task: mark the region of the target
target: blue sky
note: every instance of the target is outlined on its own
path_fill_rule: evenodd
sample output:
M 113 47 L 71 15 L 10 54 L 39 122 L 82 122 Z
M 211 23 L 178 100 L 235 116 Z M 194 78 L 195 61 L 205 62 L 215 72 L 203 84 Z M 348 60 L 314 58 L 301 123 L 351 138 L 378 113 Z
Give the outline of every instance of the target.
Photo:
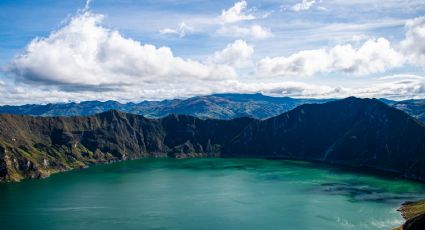
M 165 0 L 147 1 L 125 0 L 95 0 L 90 2 L 71 0 L 54 1 L 50 0 L 2 0 L 0 4 L 0 71 L 0 104 L 42 103 L 89 100 L 102 100 L 137 101 L 149 99 L 179 98 L 212 93 L 231 92 L 250 93 L 259 92 L 276 96 L 311 97 L 317 98 L 354 96 L 365 97 L 385 97 L 394 99 L 425 98 L 425 18 L 425 2 L 393 0 L 386 1 L 366 0 L 343 1 L 339 0 L 249 1 L 205 1 L 195 0 L 183 1 Z

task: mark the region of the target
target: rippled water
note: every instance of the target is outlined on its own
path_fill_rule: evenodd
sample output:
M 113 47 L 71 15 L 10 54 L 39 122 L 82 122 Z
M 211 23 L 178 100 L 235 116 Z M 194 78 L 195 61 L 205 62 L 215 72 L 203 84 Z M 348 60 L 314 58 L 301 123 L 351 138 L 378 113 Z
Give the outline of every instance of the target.
M 7 229 L 191 229 L 195 230 L 208 229 L 315 229 L 319 230 L 348 229 L 390 229 L 404 222 L 396 210 L 403 201 L 425 198 L 425 189 L 423 185 L 407 181 L 367 175 L 331 167 L 311 163 L 276 160 L 246 159 L 151 159 L 124 162 L 108 165 L 102 165 L 55 175 L 47 179 L 0 185 L 0 229 Z

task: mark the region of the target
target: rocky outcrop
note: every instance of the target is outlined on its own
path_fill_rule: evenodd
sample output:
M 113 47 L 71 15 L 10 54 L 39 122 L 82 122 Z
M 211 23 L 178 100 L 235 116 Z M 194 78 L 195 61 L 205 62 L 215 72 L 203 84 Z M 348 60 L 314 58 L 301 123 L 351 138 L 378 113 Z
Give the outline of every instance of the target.
M 400 209 L 398 210 L 406 221 L 403 225 L 393 230 L 421 230 L 425 229 L 425 200 L 421 200 L 423 201 L 412 202 L 408 202 L 404 203 Z
M 347 98 L 347 99 L 320 104 L 302 105 L 291 111 L 269 119 L 263 120 L 248 118 L 239 118 L 231 120 L 200 119 L 184 115 L 172 115 L 159 119 L 149 119 L 142 116 L 114 111 L 110 111 L 92 116 L 60 117 L 37 117 L 17 115 L 0 115 L 0 181 L 16 181 L 26 178 L 36 178 L 48 176 L 52 173 L 86 166 L 97 163 L 102 163 L 146 157 L 204 157 L 208 156 L 231 157 L 256 157 L 281 158 L 307 160 L 369 168 L 393 173 L 399 176 L 424 181 L 425 177 L 425 126 L 403 112 L 388 106 L 378 100 L 370 99 Z

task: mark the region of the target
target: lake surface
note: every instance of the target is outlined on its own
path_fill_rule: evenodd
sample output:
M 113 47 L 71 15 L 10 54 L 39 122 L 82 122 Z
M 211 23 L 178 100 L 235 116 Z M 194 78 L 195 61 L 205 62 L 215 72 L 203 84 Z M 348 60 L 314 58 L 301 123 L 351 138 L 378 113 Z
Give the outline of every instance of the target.
M 390 229 L 402 223 L 403 219 L 396 210 L 403 201 L 425 198 L 425 190 L 423 185 L 407 181 L 367 175 L 312 163 L 276 160 L 248 159 L 146 159 L 99 166 L 57 174 L 42 180 L 33 180 L 10 184 L 0 184 L 0 229 L 191 229 L 195 230 L 210 229 L 300 229 L 305 230 L 378 229 Z

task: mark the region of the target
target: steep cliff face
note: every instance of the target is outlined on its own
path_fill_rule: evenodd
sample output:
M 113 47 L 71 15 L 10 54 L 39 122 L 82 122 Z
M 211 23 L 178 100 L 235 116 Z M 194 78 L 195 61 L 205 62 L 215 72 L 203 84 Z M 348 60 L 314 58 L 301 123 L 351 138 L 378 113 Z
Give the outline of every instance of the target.
M 227 145 L 223 155 L 236 156 L 248 153 L 252 156 L 271 157 L 282 157 L 318 161 L 364 167 L 403 174 L 403 176 L 421 180 L 425 178 L 425 127 L 414 119 L 402 112 L 388 106 L 377 100 L 350 98 L 342 100 L 318 105 L 302 105 L 289 112 L 267 120 L 252 123 L 240 134 Z
M 91 164 L 146 157 L 166 156 L 177 157 L 217 156 L 226 157 L 271 157 L 310 160 L 364 167 L 393 172 L 406 177 L 425 181 L 425 127 L 403 112 L 389 107 L 378 100 L 348 98 L 343 100 L 314 105 L 304 105 L 284 114 L 265 120 L 259 120 L 248 118 L 241 118 L 230 120 L 199 119 L 194 117 L 182 115 L 172 115 L 159 119 L 149 119 L 142 116 L 112 111 L 85 117 L 36 117 L 17 115 L 0 115 L 0 181 L 16 181 L 26 178 L 44 177 L 55 172 L 87 166 Z
M 241 118 L 227 121 L 215 120 L 203 120 L 189 116 L 179 115 L 171 115 L 161 119 L 148 119 L 139 115 L 127 114 L 115 111 L 110 111 L 96 115 L 85 117 L 37 117 L 17 115 L 0 115 L 0 181 L 18 181 L 25 178 L 36 178 L 48 176 L 52 173 L 71 169 L 85 167 L 91 164 L 109 162 L 146 157 L 171 156 L 175 157 L 218 156 L 227 140 L 233 137 L 247 124 L 253 120 L 249 118 Z

